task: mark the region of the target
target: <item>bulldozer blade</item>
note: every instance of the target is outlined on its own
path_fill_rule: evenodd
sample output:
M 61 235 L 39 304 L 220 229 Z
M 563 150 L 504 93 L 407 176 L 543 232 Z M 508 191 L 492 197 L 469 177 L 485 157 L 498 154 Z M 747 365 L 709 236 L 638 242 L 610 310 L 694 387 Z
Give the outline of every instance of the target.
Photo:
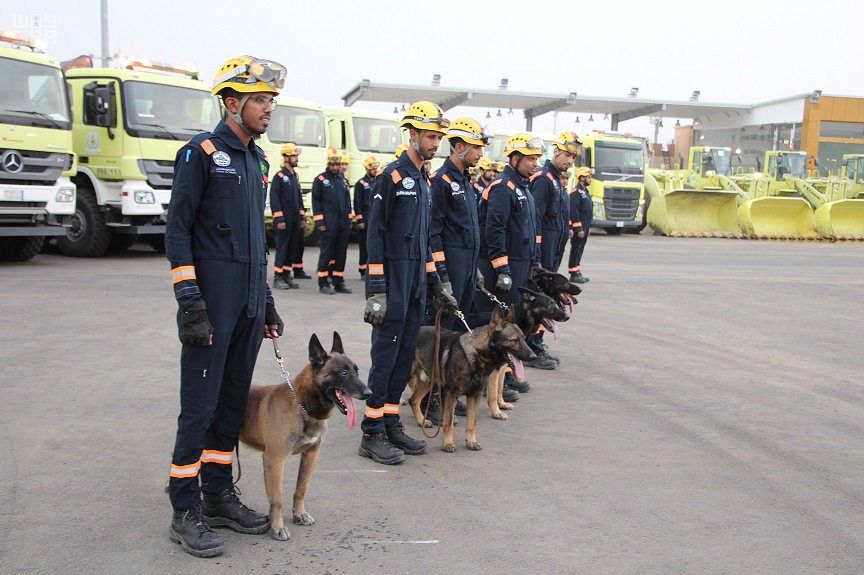
M 652 198 L 647 215 L 648 221 L 652 228 L 668 236 L 729 237 L 737 237 L 742 234 L 738 223 L 737 200 L 738 192 L 730 190 L 689 190 L 681 189 L 669 192 L 660 197 Z
M 826 238 L 848 240 L 864 240 L 864 199 L 847 199 L 823 204 L 815 211 L 815 227 L 819 234 Z
M 738 208 L 739 218 L 743 232 L 750 237 L 766 239 L 815 239 L 819 237 L 814 225 L 814 219 L 813 210 L 810 204 L 802 198 L 788 197 L 763 197 L 748 200 Z

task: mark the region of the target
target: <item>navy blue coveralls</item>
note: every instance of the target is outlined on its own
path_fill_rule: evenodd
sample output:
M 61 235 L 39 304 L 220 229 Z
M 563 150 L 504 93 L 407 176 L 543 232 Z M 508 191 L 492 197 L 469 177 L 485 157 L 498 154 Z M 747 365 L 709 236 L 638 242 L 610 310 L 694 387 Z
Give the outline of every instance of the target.
M 351 222 L 351 202 L 347 181 L 340 172 L 334 173 L 326 171 L 314 178 L 312 189 L 312 201 L 314 217 L 321 239 L 321 245 L 317 270 L 319 286 L 328 285 L 331 277 L 334 285 L 344 283 L 344 272 Z M 321 232 L 321 227 L 326 227 L 325 231 Z
M 580 183 L 570 193 L 570 223 L 573 233 L 568 264 L 568 272 L 573 273 L 581 271 L 581 260 L 590 231 L 590 226 L 593 219 L 593 208 L 591 196 L 587 188 Z M 578 238 L 578 231 L 584 231 L 584 238 Z
M 531 185 L 531 192 L 534 200 L 537 217 L 536 225 L 541 234 L 540 261 L 543 268 L 552 271 L 558 271 L 569 237 L 569 202 L 566 191 L 560 185 L 560 171 L 553 165 L 551 161 L 547 160 L 544 166 L 530 177 Z
M 355 185 L 353 203 L 354 207 L 355 221 L 364 224 L 364 229 L 357 229 L 359 246 L 359 262 L 358 269 L 363 276 L 367 269 L 367 238 L 366 221 L 369 205 L 371 198 L 371 191 L 377 176 L 370 177 L 367 172 L 367 175 L 357 181 Z
M 431 200 L 430 245 L 437 272 L 442 281 L 450 281 L 459 309 L 468 314 L 472 308 L 480 244 L 479 218 L 475 190 L 467 171 L 460 172 L 449 156 L 431 178 Z M 453 314 L 444 317 L 443 327 L 450 329 L 462 325 Z
M 479 268 L 484 277 L 485 287 L 506 303 L 516 304 L 520 297 L 517 287 L 523 287 L 530 277 L 532 264 L 539 259 L 539 236 L 536 229 L 536 216 L 533 198 L 529 191 L 529 182 L 508 165 L 500 176 L 491 182 L 484 192 L 479 209 L 481 236 Z M 512 280 L 512 287 L 507 293 L 495 288 L 497 276 L 502 273 L 508 273 Z M 478 309 L 489 312 L 493 305 L 486 298 L 478 299 Z
M 417 338 L 423 320 L 427 288 L 440 283 L 429 245 L 430 197 L 428 175 L 417 168 L 406 151 L 397 160 L 386 167 L 374 184 L 367 219 L 368 270 L 366 276 L 366 297 L 381 293 L 387 293 L 387 305 L 384 324 L 372 328 L 371 349 L 371 364 L 368 383 L 373 395 L 367 399 L 362 428 L 365 433 L 385 432 L 387 427 L 399 422 L 399 402 L 411 372 Z
M 300 225 L 305 217 L 302 200 L 302 191 L 297 174 L 288 168 L 284 166 L 276 175 L 270 187 L 270 205 L 273 218 L 273 229 L 276 246 L 276 251 L 274 263 L 274 274 L 291 273 L 293 263 L 296 259 L 298 247 L 303 243 L 303 232 Z M 277 229 L 280 222 L 285 224 L 285 230 Z
M 209 493 L 217 493 L 232 487 L 232 453 L 236 446 L 245 410 L 254 367 L 263 336 L 266 304 L 274 302 L 266 281 L 267 261 L 263 215 L 265 203 L 268 166 L 264 152 L 253 142 L 245 146 L 223 121 L 210 133 L 204 133 L 192 139 L 178 151 L 165 235 L 166 255 L 171 263 L 174 292 L 181 311 L 203 299 L 214 330 L 212 346 L 183 345 L 181 355 L 180 412 L 170 474 L 169 493 L 173 508 L 181 510 L 197 507 L 200 503 L 199 470 L 203 489 Z

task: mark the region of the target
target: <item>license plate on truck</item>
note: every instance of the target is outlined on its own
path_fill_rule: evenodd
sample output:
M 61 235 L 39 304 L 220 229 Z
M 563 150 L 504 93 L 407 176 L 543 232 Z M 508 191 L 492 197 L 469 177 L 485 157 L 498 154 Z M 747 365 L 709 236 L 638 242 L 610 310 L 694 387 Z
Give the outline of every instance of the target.
M 616 227 L 618 228 L 622 228 L 624 227 L 624 223 L 623 221 L 620 221 L 616 222 Z
M 23 201 L 24 197 L 24 190 L 20 189 L 5 189 L 2 196 L 4 201 Z

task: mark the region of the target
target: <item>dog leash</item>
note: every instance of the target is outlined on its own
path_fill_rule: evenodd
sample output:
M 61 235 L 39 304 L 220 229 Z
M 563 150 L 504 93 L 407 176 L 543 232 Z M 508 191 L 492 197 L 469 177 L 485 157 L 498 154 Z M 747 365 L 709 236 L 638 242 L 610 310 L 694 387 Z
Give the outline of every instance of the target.
M 505 303 L 499 299 L 482 285 L 474 286 L 485 295 L 493 302 L 497 304 L 505 312 L 509 311 L 509 306 Z
M 284 364 L 284 361 L 278 346 L 278 337 L 271 338 L 277 363 L 281 371 L 281 375 L 284 382 L 288 387 L 294 401 L 297 406 L 298 412 L 303 415 L 309 415 L 302 403 L 298 399 L 290 379 L 290 375 Z

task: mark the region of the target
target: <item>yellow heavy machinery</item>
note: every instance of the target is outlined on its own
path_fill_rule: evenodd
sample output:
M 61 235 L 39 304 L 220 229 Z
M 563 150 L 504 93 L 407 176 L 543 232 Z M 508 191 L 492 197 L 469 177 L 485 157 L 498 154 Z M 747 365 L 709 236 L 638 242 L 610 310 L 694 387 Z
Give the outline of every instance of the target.
M 845 154 L 842 159 L 842 169 L 836 177 L 807 179 L 807 183 L 814 187 L 824 198 L 824 203 L 818 206 L 815 213 L 815 226 L 822 236 L 834 239 L 864 239 L 864 154 Z
M 753 237 L 812 239 L 820 237 L 831 239 L 864 239 L 864 200 L 847 198 L 843 186 L 829 186 L 821 190 L 806 181 L 807 152 L 767 151 L 765 155 L 764 172 L 733 176 L 734 181 L 750 196 L 739 208 L 739 217 L 743 233 Z
M 667 236 L 684 236 L 737 237 L 742 234 L 738 221 L 738 205 L 745 197 L 743 190 L 730 178 L 732 153 L 731 148 L 693 146 L 690 150 L 687 170 L 671 170 L 651 169 L 646 172 L 645 186 L 650 196 L 650 203 L 647 212 L 647 223 L 653 230 Z

